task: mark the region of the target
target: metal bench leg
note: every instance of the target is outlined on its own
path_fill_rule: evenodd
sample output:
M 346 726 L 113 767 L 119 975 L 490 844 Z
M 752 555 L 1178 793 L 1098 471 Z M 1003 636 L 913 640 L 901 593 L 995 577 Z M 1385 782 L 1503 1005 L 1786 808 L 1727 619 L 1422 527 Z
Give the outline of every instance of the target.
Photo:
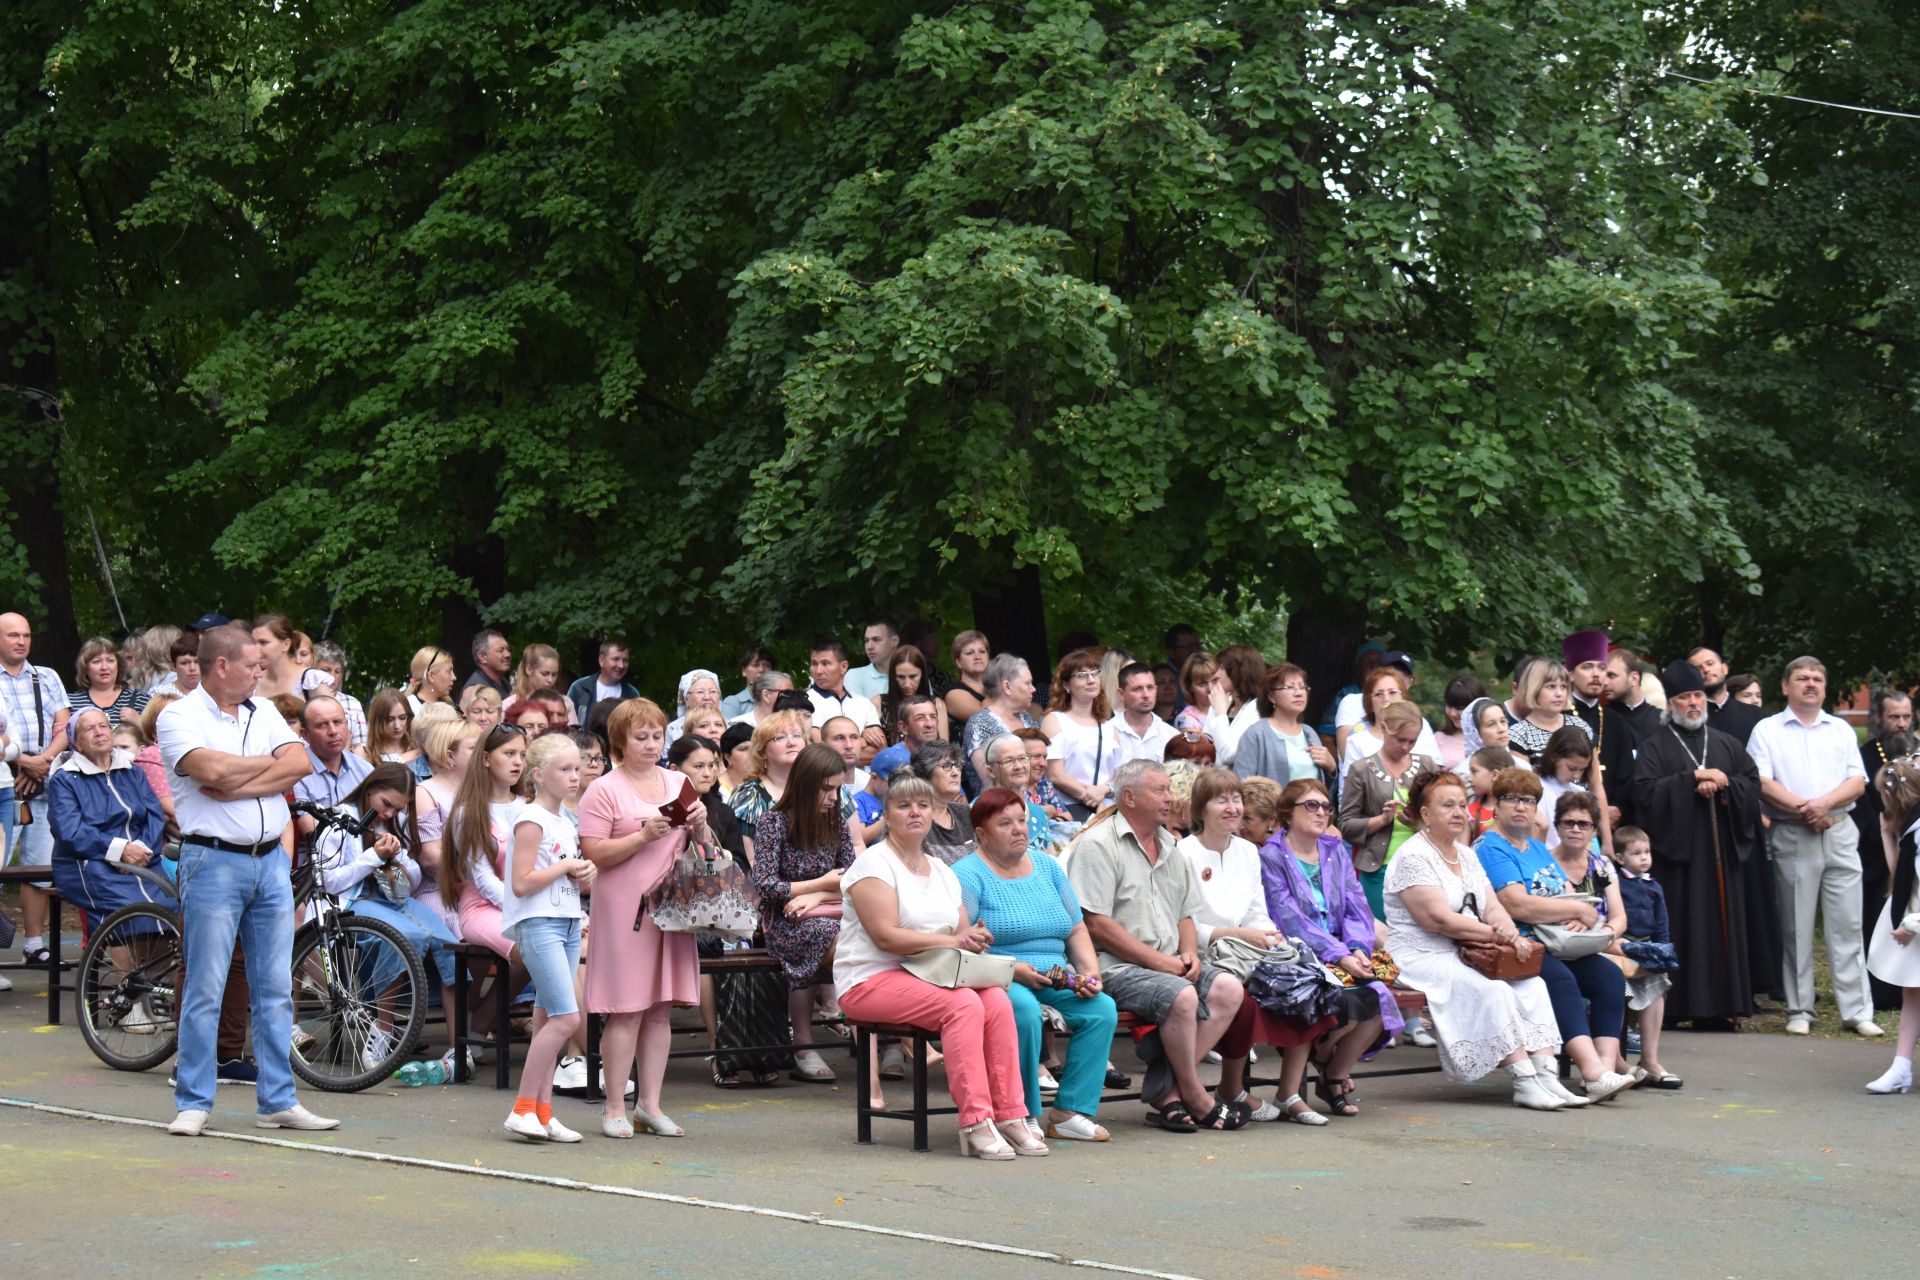
M 62 931 L 62 916 L 64 905 L 58 893 L 49 892 L 48 941 L 50 959 L 47 966 L 48 994 L 48 1023 L 55 1026 L 61 1024 L 61 981 L 63 946 Z
M 455 989 L 453 1003 L 454 1081 L 463 1084 L 469 1082 L 471 1075 L 467 1062 L 469 1034 L 468 1004 L 470 989 L 470 979 L 467 957 L 456 957 Z
M 913 1066 L 914 1151 L 925 1152 L 930 1151 L 928 1104 L 928 1067 L 926 1057 L 928 1038 L 924 1033 L 916 1032 L 912 1040 Z
M 508 988 L 511 969 L 510 962 L 496 955 L 494 967 L 496 994 L 496 1028 L 495 1033 L 496 1063 L 496 1090 L 505 1090 L 511 1087 L 510 1070 L 510 1049 L 511 1037 L 510 1012 L 513 993 Z
M 602 1069 L 602 1061 L 600 1053 L 600 1043 L 604 1020 L 604 1015 L 589 1013 L 587 1017 L 586 1044 L 586 1070 L 588 1079 L 587 1092 L 590 1100 L 603 1101 L 605 1095 L 599 1084 L 599 1076 Z
M 863 1027 L 856 1028 L 855 1045 L 854 1049 L 858 1079 L 856 1090 L 857 1102 L 856 1140 L 858 1144 L 872 1145 L 872 1094 L 870 1068 L 873 1046 L 871 1033 Z

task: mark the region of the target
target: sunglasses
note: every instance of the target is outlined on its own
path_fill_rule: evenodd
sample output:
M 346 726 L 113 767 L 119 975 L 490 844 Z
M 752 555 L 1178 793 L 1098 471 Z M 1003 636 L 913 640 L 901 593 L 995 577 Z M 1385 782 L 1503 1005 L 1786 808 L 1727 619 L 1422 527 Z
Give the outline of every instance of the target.
M 1559 821 L 1556 825 L 1559 829 L 1567 831 L 1584 831 L 1594 829 L 1595 824 L 1589 820 L 1568 819 Z
M 1328 801 L 1315 799 L 1313 800 L 1304 800 L 1297 803 L 1295 807 L 1310 813 L 1330 814 L 1333 810 L 1333 806 Z

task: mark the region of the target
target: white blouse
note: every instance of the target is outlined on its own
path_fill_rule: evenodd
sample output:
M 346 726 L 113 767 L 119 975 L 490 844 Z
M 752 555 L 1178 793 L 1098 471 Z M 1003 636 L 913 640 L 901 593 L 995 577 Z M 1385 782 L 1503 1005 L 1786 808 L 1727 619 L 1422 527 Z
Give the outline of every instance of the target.
M 1250 928 L 1277 931 L 1266 909 L 1259 852 L 1254 845 L 1241 837 L 1233 837 L 1224 853 L 1217 853 L 1203 845 L 1197 836 L 1190 835 L 1178 841 L 1177 852 L 1188 860 L 1200 885 L 1203 908 L 1194 915 L 1197 938 L 1203 948 L 1208 945 L 1216 928 Z

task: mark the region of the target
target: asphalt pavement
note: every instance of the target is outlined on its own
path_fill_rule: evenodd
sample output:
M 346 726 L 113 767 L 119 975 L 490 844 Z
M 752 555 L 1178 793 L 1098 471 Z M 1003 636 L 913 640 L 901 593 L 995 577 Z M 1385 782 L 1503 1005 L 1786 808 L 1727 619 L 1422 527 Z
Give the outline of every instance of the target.
M 1433 1073 L 1362 1081 L 1359 1116 L 1316 1129 L 1276 1123 L 1229 1134 L 1170 1135 L 1143 1127 L 1138 1103 L 1116 1104 L 1101 1115 L 1116 1140 L 1099 1146 L 1056 1143 L 1051 1157 L 996 1164 L 959 1158 L 950 1118 L 936 1120 L 933 1152 L 912 1153 L 906 1124 L 878 1122 L 875 1146 L 855 1145 L 848 1057 L 831 1055 L 844 1083 L 723 1092 L 711 1087 L 698 1058 L 674 1063 L 664 1103 L 689 1136 L 619 1142 L 598 1136 L 597 1105 L 562 1099 L 556 1113 L 589 1137 L 576 1147 L 517 1142 L 499 1128 L 512 1099 L 486 1084 L 302 1095 L 307 1106 L 345 1121 L 334 1133 L 295 1135 L 256 1131 L 250 1089 L 222 1087 L 211 1136 L 189 1141 L 163 1133 L 173 1110 L 166 1066 L 138 1075 L 113 1072 L 91 1056 L 73 1026 L 45 1027 L 41 981 L 14 973 L 15 991 L 0 995 L 0 1276 L 30 1280 L 100 1275 L 267 1277 L 406 1275 L 475 1278 L 642 1267 L 653 1276 L 1033 1276 L 1071 1265 L 1073 1271 L 1203 1277 L 1484 1277 L 1489 1276 L 1778 1277 L 1899 1266 L 1915 1181 L 1906 1144 L 1920 1098 L 1867 1096 L 1860 1087 L 1886 1065 L 1888 1045 L 1764 1035 L 1669 1034 L 1662 1058 L 1687 1081 L 1680 1092 L 1636 1091 L 1584 1112 L 1537 1114 L 1512 1107 L 1502 1081 L 1458 1086 Z M 1379 1067 L 1430 1064 L 1433 1053 L 1407 1047 L 1382 1054 Z

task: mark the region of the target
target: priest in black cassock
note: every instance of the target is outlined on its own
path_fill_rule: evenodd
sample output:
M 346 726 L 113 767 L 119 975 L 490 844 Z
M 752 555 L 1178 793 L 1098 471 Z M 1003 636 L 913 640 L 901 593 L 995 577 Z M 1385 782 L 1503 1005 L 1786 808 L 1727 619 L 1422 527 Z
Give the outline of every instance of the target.
M 1681 962 L 1666 1000 L 1669 1022 L 1691 1021 L 1697 1029 L 1734 1024 L 1753 1013 L 1754 983 L 1749 966 L 1748 876 L 1767 874 L 1762 850 L 1760 782 L 1744 744 L 1707 725 L 1707 696 L 1698 671 L 1686 662 L 1675 662 L 1662 673 L 1668 700 L 1661 727 L 1638 743 L 1632 790 L 1634 819 L 1651 837 L 1654 876 L 1665 890 L 1674 942 Z
M 1569 634 L 1562 639 L 1563 664 L 1568 671 L 1572 696 L 1569 710 L 1585 722 L 1594 740 L 1598 767 L 1609 806 L 1615 811 L 1610 817 L 1610 828 L 1634 822 L 1631 809 L 1634 733 L 1622 715 L 1605 701 L 1610 641 L 1605 631 L 1589 630 Z

